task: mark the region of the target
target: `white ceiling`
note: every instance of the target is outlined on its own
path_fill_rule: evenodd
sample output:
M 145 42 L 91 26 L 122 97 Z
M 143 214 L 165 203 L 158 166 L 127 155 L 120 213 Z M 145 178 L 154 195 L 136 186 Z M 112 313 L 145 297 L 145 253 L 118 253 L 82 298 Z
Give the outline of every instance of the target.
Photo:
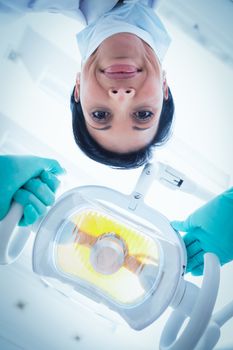
M 168 21 L 173 23 L 185 32 L 196 41 L 215 55 L 226 64 L 233 67 L 233 24 L 232 20 L 233 16 L 233 4 L 232 0 L 204 0 L 206 1 L 198 0 L 178 0 L 174 1 L 170 0 L 164 0 L 159 3 L 159 10 L 162 16 L 167 18 Z
M 98 184 L 110 186 L 126 193 L 131 191 L 140 170 L 116 171 L 96 163 L 84 157 L 73 142 L 68 97 L 75 80 L 75 74 L 80 65 L 74 34 L 81 28 L 76 22 L 59 15 L 45 14 L 33 14 L 24 17 L 15 22 L 0 21 L 1 42 L 0 47 L 0 74 L 1 80 L 0 109 L 0 152 L 31 153 L 56 158 L 68 169 L 68 175 L 64 177 L 62 190 L 81 184 Z M 164 20 L 169 28 L 173 41 L 164 64 L 176 104 L 176 120 L 173 139 L 166 147 L 157 151 L 157 158 L 167 161 L 212 190 L 218 192 L 223 190 L 233 183 L 233 162 L 231 153 L 233 149 L 233 122 L 232 115 L 233 105 L 232 92 L 233 72 L 230 58 L 224 61 L 206 50 L 215 39 L 214 45 L 219 44 L 220 51 L 232 55 L 232 21 L 229 20 L 233 5 L 231 1 L 171 1 L 165 0 L 161 5 L 160 10 Z M 5 350 L 23 349 L 27 350 L 100 349 L 128 349 L 132 347 L 137 350 L 158 349 L 158 339 L 167 314 L 152 326 L 139 333 L 122 326 L 115 327 L 112 323 L 75 304 L 53 290 L 47 288 L 33 275 L 30 263 L 32 240 L 18 263 L 8 267 L 0 266 L 0 349 Z M 171 219 L 184 217 L 200 204 L 200 200 L 153 185 L 147 200 L 151 205 L 158 208 Z M 222 269 L 221 286 L 218 301 L 218 307 L 231 300 L 233 287 L 232 282 L 233 265 L 229 264 Z M 230 343 L 233 350 L 232 322 L 228 322 L 224 330 L 220 346 Z M 191 28 L 194 22 L 207 40 L 200 45 L 194 38 Z M 211 27 L 215 22 L 225 40 L 218 39 Z M 193 282 L 201 283 L 199 278 L 190 278 Z

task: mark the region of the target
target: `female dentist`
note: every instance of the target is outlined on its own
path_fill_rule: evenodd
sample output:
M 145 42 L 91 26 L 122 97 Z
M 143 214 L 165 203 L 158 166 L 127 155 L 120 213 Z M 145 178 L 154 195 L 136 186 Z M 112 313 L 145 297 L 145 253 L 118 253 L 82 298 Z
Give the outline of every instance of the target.
M 78 34 L 77 38 L 82 59 L 81 73 L 77 75 L 76 85 L 71 100 L 71 105 L 73 121 L 73 131 L 76 142 L 87 156 L 99 162 L 118 168 L 133 168 L 143 165 L 149 160 L 154 146 L 163 144 L 169 138 L 174 111 L 174 106 L 172 96 L 168 86 L 165 72 L 162 67 L 162 63 L 170 42 L 170 39 L 163 24 L 151 7 L 152 2 L 144 0 L 125 0 L 90 24 Z
M 43 11 L 58 12 L 75 18 L 87 26 L 76 35 L 82 59 L 81 71 L 77 76 L 76 83 L 71 100 L 73 133 L 76 143 L 85 154 L 96 161 L 118 168 L 134 168 L 143 165 L 150 159 L 154 146 L 164 144 L 169 137 L 174 113 L 174 105 L 171 93 L 167 83 L 166 74 L 162 67 L 162 63 L 170 42 L 170 39 L 164 26 L 154 11 L 157 1 L 153 0 L 123 0 L 119 1 L 107 0 L 103 1 L 93 0 L 52 1 L 36 0 L 32 1 L 18 0 L 0 0 L 0 11 L 13 11 L 17 15 L 27 12 Z

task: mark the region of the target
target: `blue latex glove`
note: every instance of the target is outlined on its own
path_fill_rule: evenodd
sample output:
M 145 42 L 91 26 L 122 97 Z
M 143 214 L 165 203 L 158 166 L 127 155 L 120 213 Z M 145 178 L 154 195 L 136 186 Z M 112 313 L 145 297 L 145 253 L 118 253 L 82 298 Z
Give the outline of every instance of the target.
M 56 160 L 43 158 L 32 156 L 10 156 L 0 156 L 0 221 L 4 218 L 8 212 L 13 199 L 24 207 L 24 214 L 19 224 L 22 226 L 26 226 L 35 222 L 39 217 L 45 213 L 46 207 L 52 205 L 55 199 L 55 192 L 58 187 L 60 182 L 57 178 L 57 175 L 61 174 L 65 171 Z
M 233 260 L 233 187 L 213 199 L 194 212 L 184 221 L 174 221 L 170 223 L 176 230 L 186 232 L 183 238 L 186 246 L 188 259 L 187 268 L 187 272 L 190 272 L 194 275 L 199 275 L 203 274 L 203 257 L 206 252 L 211 252 L 216 254 L 220 261 L 221 265 Z

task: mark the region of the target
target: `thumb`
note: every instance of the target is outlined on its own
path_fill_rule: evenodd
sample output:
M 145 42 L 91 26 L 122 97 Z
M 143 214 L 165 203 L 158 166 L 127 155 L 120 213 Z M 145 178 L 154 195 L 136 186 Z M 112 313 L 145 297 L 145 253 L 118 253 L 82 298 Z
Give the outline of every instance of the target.
M 44 170 L 50 171 L 52 173 L 56 175 L 61 175 L 66 173 L 65 169 L 63 168 L 57 160 L 53 159 L 44 159 L 45 163 Z

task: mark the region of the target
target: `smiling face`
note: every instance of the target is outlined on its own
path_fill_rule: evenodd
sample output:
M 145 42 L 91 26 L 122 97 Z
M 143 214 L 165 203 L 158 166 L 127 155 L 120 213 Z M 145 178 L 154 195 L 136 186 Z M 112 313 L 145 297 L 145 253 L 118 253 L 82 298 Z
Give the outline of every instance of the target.
M 126 33 L 120 33 L 112 36 L 103 41 L 95 52 L 90 57 L 82 68 L 81 75 L 78 75 L 75 93 L 75 98 L 80 100 L 82 107 L 87 128 L 90 134 L 95 140 L 99 144 L 107 150 L 119 153 L 125 153 L 135 151 L 144 147 L 150 143 L 155 136 L 158 126 L 164 98 L 168 99 L 168 87 L 160 64 L 153 50 L 143 41 L 135 35 Z

